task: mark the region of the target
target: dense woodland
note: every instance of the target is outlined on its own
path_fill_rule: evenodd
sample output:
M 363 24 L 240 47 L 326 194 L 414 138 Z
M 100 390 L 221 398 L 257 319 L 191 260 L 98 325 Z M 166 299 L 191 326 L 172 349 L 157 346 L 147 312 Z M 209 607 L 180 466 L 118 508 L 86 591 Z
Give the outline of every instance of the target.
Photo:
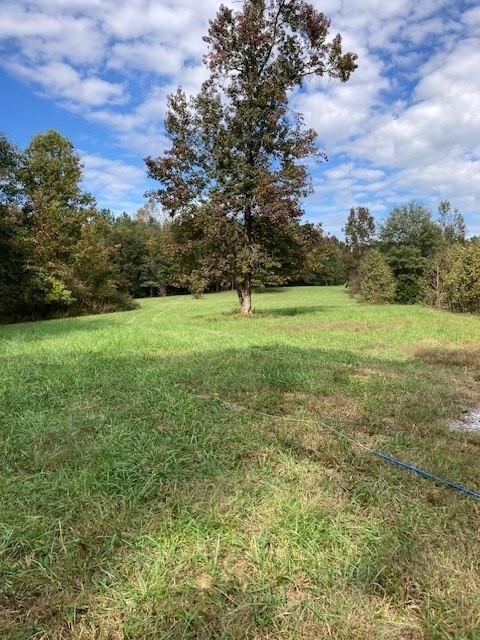
M 133 215 L 123 214 L 115 218 L 109 211 L 99 209 L 93 197 L 82 189 L 82 165 L 70 142 L 53 130 L 34 137 L 27 149 L 19 150 L 5 137 L 1 136 L 0 213 L 0 314 L 3 321 L 46 318 L 135 308 L 134 298 L 190 292 L 197 297 L 203 293 L 234 288 L 233 276 L 225 266 L 228 256 L 228 245 L 200 252 L 184 220 L 170 219 L 151 200 Z M 457 311 L 480 311 L 480 239 L 467 239 L 463 216 L 446 201 L 440 204 L 435 218 L 424 206 L 414 203 L 393 210 L 382 224 L 377 224 L 366 207 L 352 208 L 345 223 L 343 240 L 326 234 L 321 226 L 294 221 L 285 234 L 277 234 L 271 244 L 268 261 L 255 274 L 253 285 L 259 287 L 293 284 L 322 285 L 346 284 L 350 292 L 372 303 L 424 303 Z

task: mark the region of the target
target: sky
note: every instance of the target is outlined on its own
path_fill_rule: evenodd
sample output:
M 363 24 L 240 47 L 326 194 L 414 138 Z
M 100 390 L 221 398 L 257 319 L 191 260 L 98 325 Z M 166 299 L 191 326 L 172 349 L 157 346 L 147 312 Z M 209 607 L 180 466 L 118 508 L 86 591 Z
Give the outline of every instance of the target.
M 320 145 L 330 161 L 312 166 L 314 193 L 305 203 L 306 219 L 323 223 L 325 230 L 339 235 L 351 206 L 366 205 L 380 220 L 396 206 L 415 200 L 435 211 L 440 200 L 448 199 L 465 214 L 470 233 L 480 234 L 480 0 L 312 0 L 312 4 L 332 19 L 331 34 L 342 33 L 345 49 L 357 52 L 359 67 L 348 83 L 318 78 L 290 97 L 293 105 L 318 132 Z M 196 92 L 207 74 L 202 62 L 207 25 L 221 3 L 216 0 L 0 0 L 0 129 L 19 146 L 26 146 L 34 133 L 54 128 L 71 140 L 84 161 L 84 186 L 95 195 L 100 205 L 116 212 L 134 213 L 144 202 L 144 193 L 154 185 L 147 179 L 143 157 L 160 155 L 167 144 L 162 130 L 167 96 L 180 85 L 189 93 Z M 224 3 L 239 7 L 239 1 L 230 0 Z

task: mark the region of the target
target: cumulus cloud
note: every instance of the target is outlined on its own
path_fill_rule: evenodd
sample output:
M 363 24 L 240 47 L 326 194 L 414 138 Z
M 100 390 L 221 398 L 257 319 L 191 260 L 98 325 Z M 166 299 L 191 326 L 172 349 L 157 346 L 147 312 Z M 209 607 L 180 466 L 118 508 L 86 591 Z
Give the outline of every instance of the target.
M 35 62 L 42 61 L 63 60 L 81 64 L 93 64 L 99 61 L 105 53 L 107 43 L 96 21 L 88 17 L 48 12 L 39 8 L 30 8 L 21 4 L 6 2 L 0 8 L 0 42 L 12 41 L 19 50 L 24 59 Z
M 84 167 L 84 182 L 86 189 L 94 193 L 100 204 L 113 209 L 118 212 L 139 208 L 141 206 L 145 180 L 145 173 L 142 168 L 121 160 L 108 158 L 98 155 L 86 153 L 82 153 L 81 157 Z
M 479 231 L 473 216 L 480 200 L 479 164 L 480 160 L 480 6 L 472 0 L 453 3 L 445 0 L 310 0 L 332 19 L 332 33 L 342 32 L 345 47 L 359 53 L 359 68 L 346 85 L 322 78 L 292 96 L 294 107 L 304 113 L 307 124 L 318 129 L 320 142 L 330 158 L 330 164 L 313 169 L 315 195 L 306 203 L 309 217 L 325 219 L 338 233 L 350 205 L 366 204 L 380 214 L 401 201 L 416 197 L 433 205 L 439 198 L 449 198 L 470 213 L 470 229 Z M 163 123 L 167 96 L 181 84 L 188 93 L 197 91 L 206 75 L 201 60 L 204 49 L 203 36 L 220 0 L 111 0 L 3 0 L 0 6 L 0 63 L 8 72 L 37 88 L 42 94 L 104 128 L 120 148 L 141 156 L 160 153 L 165 146 Z M 100 193 L 123 200 L 141 184 L 139 167 L 123 162 L 86 154 L 86 179 Z
M 110 82 L 96 76 L 88 76 L 82 77 L 76 69 L 66 63 L 53 61 L 38 65 L 28 65 L 17 60 L 12 60 L 5 65 L 8 69 L 21 78 L 33 82 L 41 87 L 46 94 L 66 101 L 70 103 L 93 106 L 101 105 L 105 103 L 113 104 L 121 102 L 125 99 L 123 84 Z
M 479 166 L 480 154 L 480 77 L 476 71 L 480 62 L 480 32 L 474 32 L 480 15 L 476 6 L 447 20 L 440 11 L 441 3 L 399 1 L 384 8 L 375 2 L 355 1 L 350 16 L 343 15 L 343 6 L 334 14 L 340 29 L 342 24 L 368 43 L 360 58 L 360 67 L 348 85 L 323 88 L 300 96 L 298 104 L 306 113 L 308 121 L 318 129 L 330 155 L 336 151 L 349 158 L 350 162 L 318 174 L 315 195 L 309 204 L 321 217 L 322 203 L 326 203 L 333 228 L 338 231 L 349 204 L 365 204 L 384 213 L 393 205 L 409 199 L 418 199 L 433 207 L 443 198 L 449 198 L 466 211 L 471 232 L 480 232 L 478 213 L 480 198 Z M 365 184 L 360 177 L 366 165 L 373 171 L 385 171 L 384 175 Z M 373 18 L 368 26 L 355 10 L 364 11 Z M 386 17 L 383 11 L 391 11 L 391 19 L 382 26 Z M 401 24 L 395 22 L 395 15 L 403 15 Z

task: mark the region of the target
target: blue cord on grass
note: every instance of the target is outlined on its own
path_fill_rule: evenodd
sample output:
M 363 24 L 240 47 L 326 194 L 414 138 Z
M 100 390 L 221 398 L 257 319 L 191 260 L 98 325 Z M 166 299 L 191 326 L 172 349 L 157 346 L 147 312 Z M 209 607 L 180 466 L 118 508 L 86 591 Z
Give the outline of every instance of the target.
M 426 479 L 429 479 L 436 483 L 447 487 L 460 493 L 463 493 L 480 501 L 480 493 L 472 490 L 460 484 L 454 483 L 394 457 L 370 448 L 354 438 L 324 422 L 317 419 L 313 421 L 286 416 L 281 416 L 270 414 L 263 412 L 257 412 L 258 415 L 262 415 L 269 418 L 278 419 L 282 419 L 298 423 L 310 423 L 319 424 L 331 432 L 344 439 L 360 447 L 373 455 L 390 463 L 396 465 L 420 476 Z
M 448 481 L 429 472 L 402 461 L 396 458 L 375 450 L 370 450 L 372 454 L 386 461 L 406 469 L 424 478 L 433 480 L 435 483 L 443 485 L 458 492 L 464 493 L 480 501 L 480 493 L 474 491 L 462 485 Z

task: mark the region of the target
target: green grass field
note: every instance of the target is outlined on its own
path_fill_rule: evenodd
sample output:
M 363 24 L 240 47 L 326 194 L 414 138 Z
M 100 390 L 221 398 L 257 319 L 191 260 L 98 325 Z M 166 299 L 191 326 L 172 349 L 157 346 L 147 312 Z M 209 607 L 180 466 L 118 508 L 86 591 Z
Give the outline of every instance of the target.
M 200 300 L 178 297 L 142 301 L 139 311 L 1 327 L 0 412 L 0 639 L 158 640 L 163 639 L 399 639 L 480 639 L 480 503 L 373 458 L 361 446 L 374 447 L 479 490 L 480 435 L 451 432 L 447 422 L 480 402 L 480 318 L 415 307 L 366 307 L 349 298 L 342 288 L 296 288 L 268 291 L 255 295 L 256 316 L 246 319 L 236 315 L 234 294 L 212 294 Z M 324 425 L 342 430 L 359 444 L 334 436 Z

